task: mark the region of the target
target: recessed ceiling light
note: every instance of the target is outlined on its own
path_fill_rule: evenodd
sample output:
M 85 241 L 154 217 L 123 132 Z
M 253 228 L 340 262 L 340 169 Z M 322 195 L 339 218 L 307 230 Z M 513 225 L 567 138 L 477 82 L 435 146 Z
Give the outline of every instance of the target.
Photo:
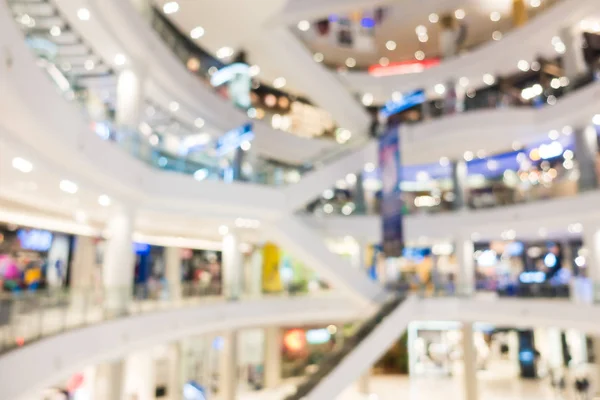
M 489 74 L 485 74 L 483 77 L 483 81 L 488 85 L 492 85 L 495 83 L 495 79 L 493 75 Z
M 313 55 L 313 59 L 314 61 L 319 63 L 324 61 L 324 55 L 322 53 L 318 52 Z
M 461 20 L 465 18 L 466 14 L 466 12 L 462 9 L 457 9 L 454 14 L 455 14 L 456 19 Z
M 424 60 L 425 57 L 425 53 L 423 51 L 419 50 L 415 52 L 415 58 L 418 60 Z
M 50 30 L 50 34 L 54 37 L 60 36 L 62 32 L 61 28 L 60 27 L 55 25 Z
M 391 51 L 395 50 L 397 46 L 396 42 L 392 40 L 390 40 L 386 42 L 386 48 Z
M 356 60 L 354 58 L 350 57 L 346 59 L 345 63 L 347 67 L 352 68 L 356 66 Z
M 420 25 L 416 27 L 415 31 L 418 36 L 425 35 L 427 34 L 427 29 L 424 25 Z
M 20 157 L 14 157 L 12 161 L 12 166 L 19 171 L 24 173 L 28 173 L 32 171 L 33 167 L 32 163 L 25 159 Z
M 496 41 L 497 41 L 501 40 L 503 36 L 502 32 L 498 31 L 494 31 L 492 34 L 492 39 Z
M 311 26 L 310 22 L 306 20 L 301 20 L 303 21 L 298 22 L 297 26 L 299 30 L 305 32 L 309 30 Z
M 524 72 L 529 71 L 530 67 L 530 63 L 525 60 L 520 60 L 517 65 L 519 70 L 523 71 Z
M 437 23 L 439 20 L 439 15 L 435 13 L 431 13 L 429 16 L 429 21 L 432 23 Z
M 445 85 L 441 84 L 436 84 L 434 88 L 434 89 L 437 94 L 442 95 L 446 92 L 446 88 Z
M 196 118 L 194 122 L 195 127 L 200 128 L 204 127 L 205 123 L 205 121 L 204 119 L 199 117 L 200 118 Z
M 120 54 L 115 55 L 114 61 L 115 65 L 120 66 L 124 65 L 126 61 L 126 59 L 125 55 L 118 53 Z
M 204 36 L 205 32 L 204 28 L 200 26 L 197 26 L 191 30 L 190 35 L 192 39 L 197 39 L 203 36 Z
M 530 0 L 530 3 L 531 7 L 536 8 L 540 6 L 541 4 L 541 0 Z
M 425 43 L 427 42 L 429 38 L 427 34 L 423 34 L 425 35 L 420 35 L 419 34 L 418 39 L 421 43 Z
M 258 76 L 259 75 L 261 70 L 259 66 L 257 65 L 253 65 L 249 67 L 249 75 L 252 77 Z
M 402 101 L 403 97 L 402 93 L 398 91 L 394 91 L 392 94 L 392 100 L 396 102 L 398 102 Z
M 178 102 L 174 101 L 171 101 L 169 105 L 169 109 L 173 112 L 177 112 L 179 110 L 180 106 Z
M 78 189 L 78 185 L 75 183 L 69 180 L 61 180 L 59 186 L 61 190 L 65 192 L 70 194 L 74 194 L 77 193 Z
M 233 48 L 226 46 L 224 46 L 217 50 L 216 54 L 219 59 L 222 59 L 227 58 L 232 56 L 234 52 Z
M 84 64 L 84 68 L 88 71 L 94 69 L 95 65 L 94 61 L 92 60 L 86 60 Z
M 111 198 L 107 195 L 100 195 L 98 198 L 98 204 L 104 207 L 107 207 L 111 205 Z
M 494 22 L 498 22 L 501 18 L 501 16 L 500 12 L 496 11 L 494 11 L 490 13 L 490 20 Z
M 180 7 L 177 1 L 170 1 L 166 3 L 165 3 L 163 7 L 163 12 L 166 14 L 172 14 L 178 12 Z
M 379 61 L 379 64 L 383 66 L 388 66 L 390 62 L 388 58 L 386 57 L 381 57 Z
M 370 93 L 364 93 L 362 97 L 362 101 L 363 105 L 367 106 L 371 106 L 373 104 L 374 98 L 372 94 Z
M 83 21 L 87 21 L 89 20 L 91 16 L 90 11 L 86 8 L 81 8 L 77 11 L 77 15 L 79 19 Z
M 273 86 L 278 89 L 283 88 L 286 84 L 287 83 L 285 78 L 283 77 L 277 77 L 273 82 Z

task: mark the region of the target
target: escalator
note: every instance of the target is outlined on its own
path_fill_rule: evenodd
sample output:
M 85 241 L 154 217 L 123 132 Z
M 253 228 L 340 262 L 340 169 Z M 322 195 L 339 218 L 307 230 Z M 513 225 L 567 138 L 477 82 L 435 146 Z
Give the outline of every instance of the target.
M 346 340 L 341 348 L 324 359 L 320 364 L 319 369 L 302 383 L 298 385 L 294 394 L 288 396 L 284 400 L 299 400 L 303 399 L 318 400 L 333 400 L 341 391 L 364 373 L 398 338 L 406 328 L 411 316 L 413 300 L 407 298 L 405 292 L 393 294 L 385 301 L 377 313 L 363 323 L 352 337 Z

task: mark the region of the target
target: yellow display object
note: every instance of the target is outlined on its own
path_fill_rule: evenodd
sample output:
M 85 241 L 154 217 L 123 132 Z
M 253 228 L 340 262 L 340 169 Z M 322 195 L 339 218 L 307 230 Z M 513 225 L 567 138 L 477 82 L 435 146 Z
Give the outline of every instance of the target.
M 281 257 L 279 248 L 274 244 L 270 243 L 266 243 L 263 248 L 262 289 L 265 292 L 278 292 L 283 290 L 283 285 L 281 279 L 279 266 Z
M 528 20 L 528 16 L 526 6 L 524 0 L 513 0 L 513 8 L 512 6 L 513 13 L 512 17 L 513 21 L 513 26 L 517 27 L 522 26 L 526 24 Z

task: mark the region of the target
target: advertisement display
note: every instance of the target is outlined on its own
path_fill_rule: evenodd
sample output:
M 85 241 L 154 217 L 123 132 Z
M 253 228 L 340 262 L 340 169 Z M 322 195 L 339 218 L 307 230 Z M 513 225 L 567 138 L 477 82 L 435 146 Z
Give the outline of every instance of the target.
M 283 286 L 279 268 L 281 256 L 279 248 L 275 245 L 271 243 L 266 243 L 263 248 L 263 263 L 262 286 L 263 292 L 279 292 L 283 290 Z
M 215 88 L 227 84 L 228 96 L 230 98 L 234 105 L 242 109 L 247 110 L 251 105 L 250 91 L 252 83 L 250 73 L 250 67 L 244 63 L 234 63 L 220 69 L 211 76 L 211 83 Z
M 382 202 L 381 207 L 383 234 L 383 251 L 386 257 L 398 257 L 402 256 L 403 240 L 402 213 L 403 203 L 401 195 L 400 182 L 400 170 L 401 166 L 400 161 L 399 130 L 399 126 L 391 126 L 388 130 L 380 139 L 379 146 L 379 159 L 382 183 Z
M 408 93 L 404 95 L 397 99 L 388 101 L 380 111 L 380 116 L 387 118 L 393 115 L 401 112 L 413 107 L 421 104 L 427 101 L 426 95 L 424 90 L 420 89 Z

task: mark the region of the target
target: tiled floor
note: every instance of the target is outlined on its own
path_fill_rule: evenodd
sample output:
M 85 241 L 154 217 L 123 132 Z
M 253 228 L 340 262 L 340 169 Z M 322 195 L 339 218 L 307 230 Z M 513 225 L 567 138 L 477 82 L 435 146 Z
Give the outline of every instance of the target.
M 406 376 L 373 376 L 370 380 L 371 396 L 358 393 L 356 385 L 346 388 L 335 400 L 463 400 L 462 376 L 448 377 L 418 377 L 410 379 Z M 548 379 L 530 380 L 523 380 L 516 377 L 514 368 L 506 368 L 501 366 L 487 371 L 482 371 L 478 374 L 479 400 L 576 400 L 570 389 L 564 398 L 555 394 Z M 279 388 L 259 392 L 240 394 L 239 400 L 281 400 L 294 389 L 292 384 L 286 384 Z M 591 400 L 596 398 L 590 396 Z

